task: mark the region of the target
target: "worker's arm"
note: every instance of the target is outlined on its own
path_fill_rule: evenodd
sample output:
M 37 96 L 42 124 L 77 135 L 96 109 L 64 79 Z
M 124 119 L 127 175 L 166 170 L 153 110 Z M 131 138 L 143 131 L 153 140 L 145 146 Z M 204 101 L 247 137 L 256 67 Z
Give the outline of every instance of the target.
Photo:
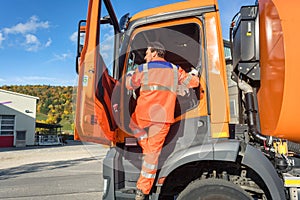
M 126 75 L 126 88 L 129 90 L 134 90 L 138 88 L 139 86 L 140 88 L 141 82 L 141 72 L 138 71 L 138 67 L 135 71 L 128 71 Z
M 199 80 L 198 73 L 195 73 L 196 72 L 198 71 L 195 71 L 193 75 L 193 70 L 192 69 L 191 73 L 186 73 L 180 66 L 178 70 L 179 84 L 183 85 L 189 88 L 191 88 L 198 87 L 199 85 Z

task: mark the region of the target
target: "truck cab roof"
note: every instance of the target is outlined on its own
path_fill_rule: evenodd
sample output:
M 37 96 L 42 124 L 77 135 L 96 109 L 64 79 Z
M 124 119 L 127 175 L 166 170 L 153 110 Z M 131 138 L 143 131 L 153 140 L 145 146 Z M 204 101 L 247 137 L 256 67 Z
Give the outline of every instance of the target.
M 146 18 L 150 16 L 158 15 L 162 15 L 162 14 L 176 11 L 180 11 L 185 10 L 202 7 L 214 5 L 218 11 L 218 5 L 217 0 L 200 0 L 202 1 L 196 0 L 186 0 L 188 1 L 184 1 L 176 3 L 166 5 L 145 10 L 134 15 L 133 16 L 130 21 L 132 21 L 143 18 Z

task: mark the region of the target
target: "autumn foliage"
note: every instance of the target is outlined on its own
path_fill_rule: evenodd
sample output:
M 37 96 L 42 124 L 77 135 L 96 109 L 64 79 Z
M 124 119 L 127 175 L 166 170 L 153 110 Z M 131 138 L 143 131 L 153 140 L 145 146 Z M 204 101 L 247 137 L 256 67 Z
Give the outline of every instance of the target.
M 72 102 L 73 98 L 73 93 L 74 87 L 70 86 L 60 86 L 38 85 L 32 85 L 18 86 L 12 85 L 14 86 L 1 86 L 0 89 L 2 89 L 14 92 L 25 94 L 27 95 L 39 97 L 39 100 L 37 104 L 37 121 L 40 122 L 52 124 L 56 124 L 64 122 L 65 123 L 69 123 L 69 127 L 73 128 L 73 114 L 74 114 Z

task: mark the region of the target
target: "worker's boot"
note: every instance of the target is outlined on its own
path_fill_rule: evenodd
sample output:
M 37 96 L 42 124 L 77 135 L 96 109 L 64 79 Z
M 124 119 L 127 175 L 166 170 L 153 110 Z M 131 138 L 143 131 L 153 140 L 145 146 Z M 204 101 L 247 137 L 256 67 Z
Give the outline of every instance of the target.
M 135 200 L 144 200 L 145 198 L 145 194 L 139 189 L 137 189 L 136 192 Z

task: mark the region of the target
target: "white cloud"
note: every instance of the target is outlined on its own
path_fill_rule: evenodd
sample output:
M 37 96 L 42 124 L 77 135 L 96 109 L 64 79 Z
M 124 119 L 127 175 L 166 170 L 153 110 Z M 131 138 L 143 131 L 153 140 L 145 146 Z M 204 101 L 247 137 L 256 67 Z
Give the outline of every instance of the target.
M 71 56 L 70 53 L 63 53 L 59 55 L 55 54 L 54 56 L 56 59 L 57 60 L 65 60 Z
M 45 47 L 49 47 L 52 43 L 52 42 L 51 38 L 49 38 L 45 45 Z
M 100 44 L 100 52 L 106 64 L 106 65 L 110 65 L 113 61 L 114 42 L 114 33 L 112 28 L 110 26 L 110 29 L 108 29 L 102 33 L 102 40 Z M 109 27 L 108 25 L 107 28 Z
M 76 30 L 69 38 L 72 42 L 77 43 L 77 37 L 78 33 Z
M 26 51 L 33 52 L 39 51 L 37 50 L 39 49 L 37 45 L 32 45 L 34 46 L 28 46 L 26 49 Z
M 113 42 L 112 44 L 101 44 L 100 49 L 101 47 L 101 51 L 112 51 L 113 49 L 113 45 L 112 47 Z
M 44 63 L 49 63 L 59 61 L 64 61 L 68 59 L 69 58 L 73 58 L 72 54 L 70 53 L 63 53 L 59 54 L 54 54 L 52 59 L 49 60 Z
M 19 45 L 21 40 L 19 37 L 20 34 L 23 38 L 24 36 L 24 42 L 20 44 L 24 47 L 26 51 L 36 51 L 43 47 L 48 47 L 51 45 L 52 41 L 50 38 L 42 44 L 39 39 L 36 33 L 40 30 L 44 29 L 48 29 L 50 27 L 50 23 L 47 21 L 41 21 L 36 15 L 32 16 L 24 23 L 21 22 L 15 25 L 10 27 L 6 27 L 1 30 L 0 31 L 0 47 L 4 45 L 3 41 L 5 40 L 10 41 L 10 47 L 14 46 L 18 44 Z M 14 35 L 16 36 L 11 36 Z
M 3 37 L 3 35 L 0 31 L 0 47 L 2 46 L 2 42 L 6 39 Z
M 25 23 L 19 23 L 16 25 L 9 28 L 5 28 L 3 29 L 4 33 L 9 34 L 20 34 L 33 33 L 37 31 L 39 29 L 48 29 L 50 26 L 48 21 L 40 21 L 37 16 L 33 16 Z
M 109 54 L 104 52 L 101 54 L 101 55 L 104 60 L 105 60 L 110 59 Z M 111 60 L 109 60 L 109 61 L 110 61 Z
M 112 26 L 109 24 L 105 24 L 100 27 L 102 27 L 107 30 L 110 29 L 108 30 L 112 30 Z
M 47 82 L 49 81 L 53 81 L 56 79 L 51 77 L 37 76 L 25 76 L 27 77 L 23 76 L 25 77 L 15 77 L 15 81 L 19 83 L 32 83 L 36 81 L 43 81 Z
M 24 46 L 26 47 L 26 51 L 36 51 L 40 48 L 41 44 L 39 40 L 35 35 L 31 34 L 27 34 L 26 36 L 25 34 L 25 40 L 26 38 Z
M 47 81 L 51 81 L 56 79 L 54 78 L 49 77 L 37 76 L 29 76 L 27 77 L 23 77 L 19 78 L 20 80 L 31 81 L 41 81 L 39 80 Z
M 15 77 L 11 77 L 5 81 L 1 81 L 1 78 L 0 80 L 0 84 L 5 85 L 35 85 L 43 83 L 44 84 L 48 84 L 57 82 L 57 80 L 56 78 L 41 76 L 24 76 L 18 77 L 19 76 Z
M 31 34 L 28 34 L 24 37 L 26 37 L 26 44 L 35 44 L 39 43 L 39 41 L 37 37 L 35 35 Z
M 9 79 L 5 80 L 4 80 L 0 78 L 0 86 L 3 85 L 61 85 L 70 86 L 75 85 L 75 80 L 76 82 L 77 77 L 74 77 L 74 79 L 70 78 L 59 78 L 55 77 L 37 76 L 23 76 L 19 77 L 10 77 Z

